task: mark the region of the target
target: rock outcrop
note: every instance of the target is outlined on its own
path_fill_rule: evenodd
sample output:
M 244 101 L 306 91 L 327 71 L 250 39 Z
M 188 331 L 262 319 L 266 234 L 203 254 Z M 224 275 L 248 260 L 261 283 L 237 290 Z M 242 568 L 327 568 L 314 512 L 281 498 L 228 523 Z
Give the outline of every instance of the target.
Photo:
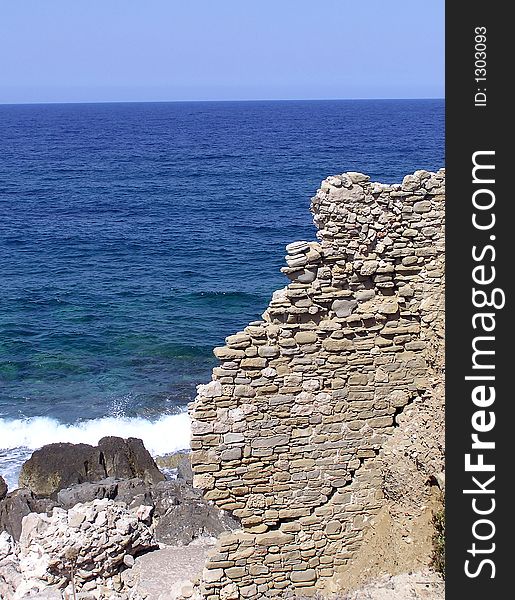
M 256 598 L 306 596 L 350 587 L 352 563 L 366 550 L 367 536 L 380 512 L 403 510 L 415 521 L 433 497 L 430 482 L 438 480 L 443 467 L 444 206 L 445 181 L 443 172 L 418 171 L 395 186 L 371 183 L 366 175 L 352 172 L 326 179 L 311 204 L 320 242 L 300 241 L 287 245 L 286 267 L 282 269 L 292 283 L 275 293 L 262 319 L 226 339 L 226 346 L 214 350 L 221 364 L 214 369 L 211 383 L 198 387 L 198 396 L 191 406 L 194 485 L 204 490 L 205 498 L 241 519 L 242 531 L 223 535 L 206 564 L 200 593 L 210 600 L 226 598 Z M 427 565 L 431 551 L 430 539 L 419 546 L 414 560 Z M 403 537 L 408 558 L 416 554 Z
M 34 452 L 30 459 L 23 465 L 19 479 L 19 487 L 30 489 L 36 496 L 56 498 L 58 491 L 85 482 L 97 482 L 109 477 L 120 478 L 140 478 L 149 483 L 156 483 L 165 479 L 140 439 L 134 438 L 125 439 L 112 436 L 102 438 L 97 445 L 61 443 L 50 444 Z
M 155 589 L 145 564 L 152 564 L 153 559 L 137 560 L 141 553 L 156 552 L 155 561 L 162 562 L 166 556 L 181 556 L 181 548 L 191 545 L 180 564 L 189 556 L 197 566 L 204 561 L 209 544 L 222 533 L 239 528 L 239 522 L 204 499 L 200 490 L 195 490 L 185 479 L 167 480 L 154 476 L 151 463 L 145 460 L 145 454 L 140 452 L 140 474 L 151 473 L 147 480 L 136 477 L 121 479 L 110 477 L 98 481 L 78 483 L 55 493 L 53 498 L 39 498 L 29 489 L 16 489 L 0 501 L 0 598 L 19 599 L 38 598 L 47 600 L 73 596 L 74 590 L 82 599 L 121 600 L 143 600 L 137 589 Z M 101 452 L 116 458 L 105 466 L 109 472 L 133 474 L 136 467 L 127 468 L 123 445 L 115 438 L 107 438 L 109 443 L 99 445 Z M 95 456 L 96 448 L 68 445 L 64 449 L 72 448 L 70 462 L 62 458 L 63 474 L 54 461 L 48 471 L 52 482 L 65 481 L 77 456 Z M 173 581 L 176 588 L 182 590 L 195 570 L 192 565 L 183 575 L 173 565 L 164 580 Z M 42 457 L 55 454 L 55 445 L 37 452 L 37 462 L 29 458 L 33 473 L 35 464 L 42 464 Z M 187 456 L 182 456 L 180 460 L 187 477 Z M 128 572 L 135 563 L 139 567 L 134 574 Z M 131 447 L 144 448 L 130 439 Z M 39 476 L 44 485 L 47 479 Z
M 193 564 L 207 557 L 199 585 L 184 580 L 177 572 L 162 580 L 177 589 L 174 597 L 220 600 L 308 597 L 337 597 L 384 572 L 420 571 L 429 562 L 431 510 L 438 501 L 435 484 L 443 485 L 444 193 L 444 170 L 435 173 L 418 171 L 397 185 L 372 184 L 367 176 L 353 172 L 326 179 L 311 203 L 320 242 L 300 241 L 288 245 L 284 272 L 292 283 L 275 293 L 262 318 L 226 340 L 226 346 L 214 350 L 220 362 L 210 383 L 198 387 L 198 395 L 191 407 L 193 488 L 185 482 L 167 481 L 139 441 L 105 437 L 98 446 L 56 444 L 36 452 L 25 465 L 19 482 L 27 486 L 0 499 L 0 578 L 0 596 L 11 600 L 74 597 L 108 600 L 139 600 L 156 589 L 146 572 L 153 560 L 140 555 L 162 542 L 175 548 L 159 555 L 160 562 L 180 552 L 181 544 L 189 544 Z M 204 544 L 197 553 L 193 548 L 201 536 L 218 536 L 216 546 L 208 554 Z M 399 588 L 414 591 L 413 581 L 398 580 Z M 177 469 L 190 478 L 187 463 Z
M 101 454 L 101 460 L 106 472 L 106 476 L 122 479 L 137 478 L 141 479 L 146 483 L 155 484 L 165 479 L 164 475 L 158 468 L 154 460 L 144 445 L 141 439 L 135 438 L 122 439 L 114 436 L 102 438 L 98 444 L 98 448 Z
M 239 522 L 227 513 L 220 510 L 204 498 L 201 491 L 192 487 L 188 480 L 190 476 L 187 456 L 181 456 L 182 472 L 187 479 L 165 480 L 160 471 L 157 477 L 151 463 L 140 462 L 146 467 L 147 479 L 131 477 L 136 467 L 126 468 L 126 462 L 110 467 L 109 473 L 127 473 L 129 479 L 110 477 L 97 481 L 85 481 L 57 491 L 54 498 L 39 497 L 29 489 L 21 488 L 9 493 L 0 503 L 0 531 L 5 531 L 16 541 L 20 540 L 23 518 L 32 513 L 51 513 L 54 508 L 69 510 L 78 505 L 100 500 L 112 501 L 124 504 L 130 509 L 145 505 L 152 506 L 152 530 L 157 542 L 172 545 L 185 545 L 202 536 L 212 537 L 239 527 Z M 47 481 L 65 481 L 70 471 L 69 465 L 84 452 L 84 445 L 66 444 L 64 450 L 71 450 L 71 462 L 62 457 L 63 472 L 59 472 L 55 462 L 49 461 L 49 467 L 44 477 L 40 469 L 37 489 L 48 491 Z M 34 472 L 35 457 L 38 465 L 42 463 L 45 456 L 54 456 L 57 445 L 61 451 L 64 445 L 53 444 L 36 451 L 23 467 L 23 472 Z M 114 448 L 120 448 L 119 438 L 103 438 L 109 440 L 112 449 L 112 439 L 116 440 Z M 111 452 L 109 456 L 120 456 L 124 459 L 124 454 Z M 134 446 L 144 448 L 142 443 L 134 444 L 134 440 L 129 440 Z M 90 449 L 95 447 L 87 447 L 87 456 L 92 456 Z M 105 453 L 105 444 L 98 447 Z

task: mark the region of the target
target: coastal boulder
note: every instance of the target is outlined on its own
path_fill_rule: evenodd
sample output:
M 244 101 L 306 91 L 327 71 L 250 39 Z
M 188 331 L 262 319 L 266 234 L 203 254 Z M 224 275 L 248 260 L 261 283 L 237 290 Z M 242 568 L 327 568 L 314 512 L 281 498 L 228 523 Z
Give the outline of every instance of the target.
M 138 478 L 151 485 L 165 480 L 165 476 L 161 473 L 151 456 L 144 446 L 142 440 L 135 438 L 124 439 L 119 437 L 111 436 L 102 438 L 97 447 L 86 444 L 57 443 L 48 445 L 34 452 L 29 460 L 24 463 L 19 479 L 19 487 L 27 488 L 37 496 L 56 498 L 59 491 L 88 482 L 99 482 L 107 478 L 124 479 Z M 84 492 L 89 499 L 91 490 L 78 491 L 79 496 Z M 100 497 L 110 497 L 109 492 L 103 496 L 100 492 Z
M 159 467 L 166 471 L 164 472 L 174 473 L 177 478 L 185 481 L 188 483 L 192 484 L 193 480 L 193 472 L 191 462 L 191 451 L 180 451 L 169 454 L 163 456 L 157 457 L 156 461 Z
M 187 545 L 197 538 L 202 537 L 218 537 L 222 532 L 236 529 L 240 527 L 239 522 L 224 511 L 222 511 L 204 499 L 201 491 L 192 487 L 182 480 L 160 482 L 153 490 L 152 494 L 154 506 L 155 534 L 157 541 L 168 545 Z
M 132 479 L 122 480 L 117 482 L 117 490 L 115 498 L 117 502 L 125 502 L 130 508 L 142 505 L 149 505 L 153 506 L 153 498 L 152 494 L 153 486 L 141 479 L 137 478 L 130 478 Z
M 153 484 L 165 480 L 165 476 L 161 473 L 152 457 L 144 445 L 141 439 L 135 438 L 124 439 L 116 436 L 109 436 L 101 439 L 98 444 L 98 448 L 101 454 L 105 470 L 105 476 L 120 479 L 140 478 L 147 483 Z
M 37 498 L 30 490 L 24 489 L 17 489 L 8 494 L 0 503 L 0 532 L 5 531 L 17 541 L 20 537 L 23 517 L 32 512 L 45 512 L 52 509 L 56 503 L 49 499 Z
M 33 453 L 30 459 L 23 464 L 19 479 L 19 486 L 31 490 L 35 495 L 43 497 L 55 497 L 58 491 L 74 484 L 90 481 L 98 481 L 106 477 L 105 470 L 99 449 L 87 444 L 56 443 L 45 446 Z
M 183 480 L 188 484 L 192 485 L 193 481 L 193 473 L 191 461 L 191 455 L 188 453 L 183 456 L 179 461 L 177 467 L 177 478 Z
M 57 502 L 59 506 L 65 509 L 69 509 L 79 503 L 83 503 L 90 502 L 96 499 L 114 499 L 118 491 L 118 484 L 114 479 L 110 478 L 97 482 L 86 482 L 81 484 L 77 484 L 65 489 L 61 490 L 57 493 Z

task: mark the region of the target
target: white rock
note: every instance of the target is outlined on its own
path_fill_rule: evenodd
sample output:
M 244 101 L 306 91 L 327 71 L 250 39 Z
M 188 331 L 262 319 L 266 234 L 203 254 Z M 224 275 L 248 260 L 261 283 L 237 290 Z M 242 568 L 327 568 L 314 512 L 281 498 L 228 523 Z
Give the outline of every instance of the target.
M 38 592 L 40 598 L 61 598 L 54 593 L 56 585 L 69 577 L 70 566 L 74 565 L 76 582 L 80 586 L 87 583 L 85 591 L 90 590 L 93 594 L 106 600 L 123 599 L 116 591 L 119 572 L 127 567 L 132 553 L 156 546 L 150 527 L 146 523 L 153 508 L 144 505 L 130 511 L 124 504 L 105 499 L 77 505 L 68 511 L 55 509 L 50 518 L 44 513 L 31 513 L 23 520 L 21 541 L 16 545 L 6 533 L 0 534 L 0 560 L 3 553 L 12 556 L 16 578 L 15 585 L 16 591 L 9 596 L 10 600 L 22 600 L 30 592 L 32 599 L 34 590 Z M 87 528 L 79 527 L 85 521 Z
M 289 255 L 294 255 L 308 251 L 310 247 L 309 242 L 305 241 L 296 241 L 291 243 L 286 246 L 286 250 Z
M 271 367 L 267 367 L 263 369 L 262 370 L 261 372 L 264 377 L 271 378 L 275 377 L 277 374 L 277 372 L 275 368 Z
M 317 379 L 309 379 L 304 381 L 303 380 L 302 386 L 304 390 L 308 392 L 312 392 L 316 391 L 320 389 L 321 385 L 320 381 Z
M 73 528 L 78 528 L 84 521 L 86 516 L 85 511 L 81 510 L 82 506 L 78 505 L 68 511 L 68 525 Z
M 272 297 L 272 301 L 277 302 L 282 302 L 286 300 L 287 300 L 287 288 L 285 287 L 280 289 L 273 292 Z
M 153 507 L 152 506 L 144 505 L 140 505 L 136 510 L 136 516 L 139 521 L 143 521 L 144 522 L 149 520 L 151 516 L 153 511 Z
M 203 385 L 197 385 L 197 391 L 198 395 L 203 397 L 210 398 L 218 397 L 223 395 L 222 386 L 220 382 L 216 380 L 213 380 L 208 383 Z
M 133 556 L 129 554 L 125 554 L 123 558 L 123 562 L 126 566 L 130 568 L 131 567 L 134 565 L 135 560 Z
M 364 183 L 369 181 L 370 177 L 362 173 L 358 172 L 352 172 L 350 171 L 346 173 L 346 174 L 352 182 L 353 183 Z

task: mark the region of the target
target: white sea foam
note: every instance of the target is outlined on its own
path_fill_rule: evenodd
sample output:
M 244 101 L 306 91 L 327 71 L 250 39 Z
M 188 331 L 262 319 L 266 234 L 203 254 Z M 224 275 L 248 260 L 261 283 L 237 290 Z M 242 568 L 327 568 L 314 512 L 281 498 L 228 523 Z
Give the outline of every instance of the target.
M 12 449 L 23 447 L 34 450 L 48 444 L 58 442 L 85 443 L 95 445 L 102 437 L 113 435 L 125 438 L 130 437 L 141 438 L 149 452 L 154 456 L 189 448 L 190 440 L 190 423 L 188 414 L 184 412 L 174 415 L 165 415 L 156 420 L 147 420 L 142 418 L 110 417 L 84 421 L 73 424 L 64 424 L 54 419 L 45 417 L 37 417 L 26 419 L 0 419 L 0 450 Z
M 145 446 L 153 456 L 161 455 L 190 448 L 190 421 L 187 412 L 174 415 L 165 415 L 153 421 L 142 418 L 110 417 L 84 421 L 73 424 L 64 424 L 54 419 L 45 417 L 37 417 L 25 419 L 0 419 L 0 474 L 4 476 L 10 488 L 15 487 L 21 465 L 30 455 L 32 451 L 50 443 L 63 442 L 96 444 L 103 436 L 136 437 L 142 439 Z

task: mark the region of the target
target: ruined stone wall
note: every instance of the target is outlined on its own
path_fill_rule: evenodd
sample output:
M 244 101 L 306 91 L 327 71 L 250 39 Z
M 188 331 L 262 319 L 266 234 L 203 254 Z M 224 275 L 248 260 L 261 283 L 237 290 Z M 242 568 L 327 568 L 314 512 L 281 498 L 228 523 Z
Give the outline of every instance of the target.
M 191 408 L 194 485 L 203 489 L 206 497 L 241 520 L 242 531 L 223 535 L 205 567 L 201 588 L 204 598 L 219 599 L 308 596 L 326 588 L 356 556 L 372 518 L 397 494 L 416 497 L 427 480 L 442 470 L 443 453 L 442 388 L 444 223 L 444 170 L 433 173 L 418 171 L 395 186 L 371 183 L 366 175 L 347 173 L 324 180 L 311 205 L 320 242 L 295 242 L 287 246 L 286 266 L 282 269 L 292 283 L 275 293 L 261 321 L 252 322 L 244 331 L 228 337 L 225 346 L 214 350 L 221 365 L 213 370 L 212 382 L 200 387 Z M 398 442 L 407 442 L 399 457 L 411 461 L 415 479 L 402 484 L 395 478 L 396 446 L 385 450 L 399 428 L 404 428 Z M 435 438 L 423 443 L 424 452 L 410 456 L 409 441 L 430 434 Z M 417 414 L 424 414 L 426 432 L 417 430 Z

